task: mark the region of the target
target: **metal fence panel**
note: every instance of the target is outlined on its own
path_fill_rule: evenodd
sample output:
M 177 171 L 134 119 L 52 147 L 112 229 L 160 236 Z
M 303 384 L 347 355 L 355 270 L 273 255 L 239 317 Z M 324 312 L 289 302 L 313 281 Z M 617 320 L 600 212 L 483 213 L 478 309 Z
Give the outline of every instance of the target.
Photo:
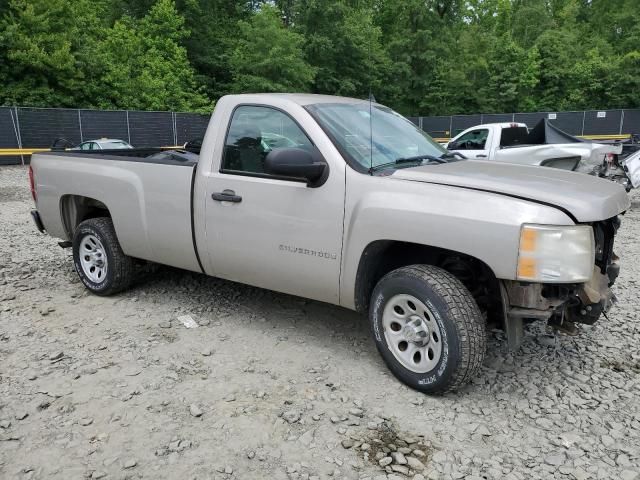
M 624 112 L 622 134 L 640 134 L 640 109 L 625 109 Z
M 604 111 L 589 111 L 585 112 L 584 131 L 583 135 L 614 135 L 619 134 L 621 129 L 622 111 L 620 110 L 608 110 Z
M 405 117 L 417 126 L 420 126 L 420 117 L 412 116 L 407 116 L 409 117 Z
M 181 145 L 188 141 L 196 139 L 203 139 L 210 117 L 209 115 L 204 115 L 188 113 L 175 113 L 176 132 L 177 144 Z
M 64 138 L 73 143 L 80 143 L 80 131 L 78 111 L 70 109 L 17 108 L 18 112 L 20 128 L 20 134 L 23 147 L 34 148 L 49 148 L 55 139 Z
M 129 142 L 129 138 L 127 124 L 127 111 L 109 111 L 87 110 L 80 110 L 81 126 L 82 137 L 83 141 L 92 140 L 102 138 L 110 138 L 123 140 Z
M 481 124 L 494 123 L 498 123 L 513 122 L 513 114 L 481 114 Z
M 444 138 L 449 137 L 450 133 L 451 123 L 451 116 L 435 116 L 433 117 L 421 117 L 422 129 L 431 136 L 435 138 Z
M 9 107 L 0 107 L 0 148 L 19 148 L 19 142 L 17 137 L 17 133 L 15 121 L 15 117 L 13 109 Z M 14 164 L 22 162 L 19 156 L 0 156 L 0 165 Z
M 452 117 L 451 128 L 451 132 L 450 134 L 452 138 L 457 135 L 464 130 L 473 126 L 481 124 L 481 115 L 457 115 Z
M 525 123 L 528 127 L 532 127 L 536 125 L 541 119 L 546 118 L 547 114 L 540 112 L 536 112 L 534 113 L 516 113 L 514 116 L 514 121 L 518 123 Z
M 131 143 L 134 147 L 151 147 L 168 146 L 173 145 L 174 141 L 173 122 L 173 116 L 172 112 L 157 112 L 129 111 L 129 123 Z
M 584 112 L 580 111 L 581 112 L 559 112 L 546 115 L 551 123 L 568 134 L 574 135 L 582 135 L 583 127 Z M 556 118 L 549 118 L 552 114 Z M 535 125 L 528 125 L 531 128 Z

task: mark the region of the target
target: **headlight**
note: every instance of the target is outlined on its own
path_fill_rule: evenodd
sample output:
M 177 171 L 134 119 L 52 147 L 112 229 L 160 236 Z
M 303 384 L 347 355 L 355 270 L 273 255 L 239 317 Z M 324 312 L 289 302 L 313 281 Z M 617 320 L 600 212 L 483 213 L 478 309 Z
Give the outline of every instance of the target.
M 517 270 L 517 279 L 523 281 L 558 283 L 582 283 L 588 281 L 592 275 L 595 256 L 595 248 L 592 227 L 583 225 L 567 226 L 551 226 L 524 224 L 521 231 Z

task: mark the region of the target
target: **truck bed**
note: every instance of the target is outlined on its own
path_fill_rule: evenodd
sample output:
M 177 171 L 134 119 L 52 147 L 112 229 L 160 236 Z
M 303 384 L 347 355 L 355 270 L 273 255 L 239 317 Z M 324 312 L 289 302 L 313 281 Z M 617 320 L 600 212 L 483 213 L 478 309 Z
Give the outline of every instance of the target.
M 193 180 L 198 157 L 193 153 L 176 151 L 162 151 L 158 149 L 134 149 L 90 152 L 50 152 L 35 154 L 32 160 L 34 174 L 41 184 L 39 188 L 37 205 L 47 231 L 52 235 L 64 239 L 71 240 L 71 229 L 66 225 L 77 207 L 75 200 L 83 197 L 101 200 L 111 213 L 117 235 L 123 250 L 129 256 L 194 271 L 201 271 L 195 245 L 192 227 Z M 59 215 L 62 206 L 63 215 Z

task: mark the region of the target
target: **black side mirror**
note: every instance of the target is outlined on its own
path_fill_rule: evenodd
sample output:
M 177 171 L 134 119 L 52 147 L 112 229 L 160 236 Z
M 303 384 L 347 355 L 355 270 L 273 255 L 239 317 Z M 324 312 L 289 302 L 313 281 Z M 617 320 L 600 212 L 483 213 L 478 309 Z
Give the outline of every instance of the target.
M 328 166 L 317 150 L 311 152 L 300 148 L 275 148 L 266 155 L 264 166 L 266 173 L 278 176 L 290 178 L 291 180 L 306 181 L 309 187 L 317 187 L 323 184 L 328 176 Z
M 457 142 L 453 141 L 452 141 L 448 143 L 447 148 L 449 150 L 453 150 L 458 149 L 459 146 Z

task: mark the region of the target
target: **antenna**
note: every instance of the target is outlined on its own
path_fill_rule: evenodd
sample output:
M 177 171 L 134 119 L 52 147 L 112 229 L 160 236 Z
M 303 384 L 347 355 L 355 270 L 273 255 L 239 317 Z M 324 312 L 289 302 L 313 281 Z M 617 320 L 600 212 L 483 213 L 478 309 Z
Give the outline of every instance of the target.
M 372 45 L 371 41 L 372 37 L 372 20 L 370 17 L 369 22 L 369 30 L 370 30 L 368 46 L 369 74 L 369 94 L 368 98 L 369 104 L 369 115 L 370 137 L 370 167 L 369 171 L 372 175 L 373 171 L 373 125 L 372 106 L 372 102 L 376 101 L 373 96 L 372 89 L 372 78 L 371 74 L 372 54 Z
M 369 116 L 370 138 L 370 166 L 369 173 L 373 173 L 373 110 L 372 105 L 376 100 L 373 94 L 370 89 L 368 100 L 369 104 Z

